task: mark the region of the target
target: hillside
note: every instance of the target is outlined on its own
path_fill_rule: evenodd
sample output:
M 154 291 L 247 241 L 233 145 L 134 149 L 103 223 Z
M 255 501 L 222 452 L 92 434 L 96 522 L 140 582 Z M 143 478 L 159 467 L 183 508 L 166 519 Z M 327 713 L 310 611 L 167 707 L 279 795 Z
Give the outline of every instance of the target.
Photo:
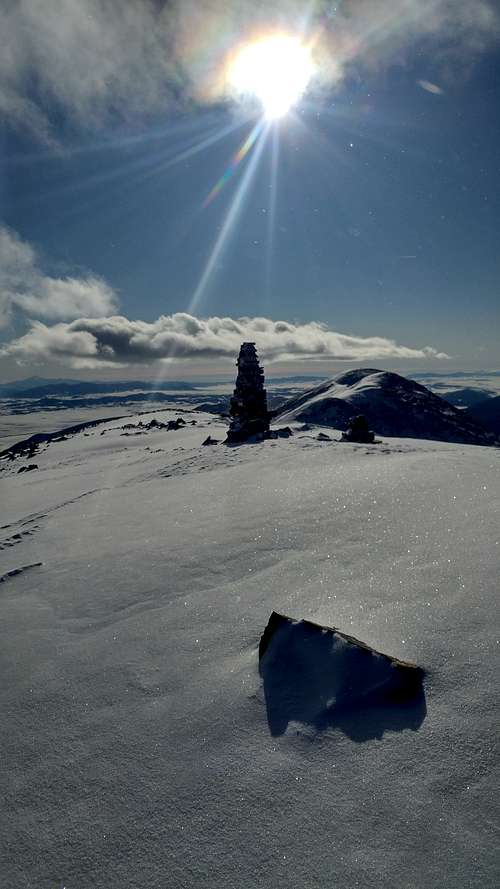
M 495 391 L 475 388 L 471 387 L 459 388 L 461 389 L 447 390 L 438 393 L 441 397 L 454 406 L 460 408 L 470 408 L 475 406 L 495 395 Z
M 312 389 L 284 403 L 274 414 L 281 422 L 288 423 L 296 421 L 325 425 L 340 429 L 346 429 L 350 418 L 359 414 L 365 415 L 372 429 L 380 435 L 408 437 L 475 444 L 492 444 L 493 436 L 467 417 L 460 411 L 422 385 L 394 373 L 372 369 L 357 369 L 343 374 Z
M 493 397 L 489 397 L 470 407 L 464 412 L 468 420 L 481 424 L 486 429 L 500 438 L 500 395 Z
M 2 798 L 2 875 L 6 887 L 137 889 L 141 887 L 280 889 L 397 889 L 493 889 L 496 885 L 495 701 L 498 694 L 498 567 L 499 455 L 496 449 L 388 438 L 376 447 L 317 441 L 317 429 L 241 447 L 201 446 L 208 435 L 220 442 L 227 426 L 207 414 L 164 411 L 107 422 L 41 443 L 35 455 L 0 461 L 1 533 L 0 603 Z M 391 677 L 386 662 L 346 645 L 352 636 L 379 652 L 418 664 L 426 673 L 417 700 L 384 699 L 373 693 Z M 259 665 L 259 641 L 273 611 L 339 629 L 339 638 L 293 624 L 291 638 L 279 634 Z M 30 461 L 39 468 L 18 473 Z

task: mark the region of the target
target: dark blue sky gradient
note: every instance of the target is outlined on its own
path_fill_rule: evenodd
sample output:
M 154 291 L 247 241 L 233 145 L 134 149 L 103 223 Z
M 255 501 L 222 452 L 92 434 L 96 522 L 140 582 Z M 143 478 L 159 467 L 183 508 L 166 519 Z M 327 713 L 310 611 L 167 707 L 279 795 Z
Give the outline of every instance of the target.
M 272 205 L 272 132 L 230 235 L 196 309 L 197 315 L 263 315 L 276 319 L 324 321 L 337 330 L 362 336 L 381 335 L 411 346 L 431 345 L 452 355 L 454 367 L 491 367 L 498 366 L 500 241 L 500 57 L 487 54 L 469 71 L 442 85 L 443 95 L 432 94 L 417 84 L 420 79 L 435 81 L 429 56 L 415 52 L 413 62 L 344 83 L 340 89 L 312 98 L 276 125 L 278 148 L 274 226 L 270 224 Z M 45 270 L 58 275 L 91 270 L 119 292 L 121 313 L 151 321 L 160 314 L 187 310 L 215 241 L 251 159 L 249 153 L 218 197 L 204 210 L 201 205 L 254 123 L 237 117 L 234 110 L 218 108 L 156 121 L 147 128 L 109 130 L 95 141 L 74 133 L 61 151 L 51 151 L 28 138 L 6 132 L 2 143 L 1 220 L 42 252 Z M 234 130 L 185 160 L 174 162 L 181 153 L 230 126 Z

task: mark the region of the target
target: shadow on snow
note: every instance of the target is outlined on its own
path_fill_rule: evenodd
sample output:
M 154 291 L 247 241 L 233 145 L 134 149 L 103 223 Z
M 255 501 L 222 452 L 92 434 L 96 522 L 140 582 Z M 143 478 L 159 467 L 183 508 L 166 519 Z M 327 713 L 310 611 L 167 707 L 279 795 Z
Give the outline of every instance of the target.
M 307 621 L 297 622 L 274 613 L 262 639 L 259 671 L 263 681 L 269 729 L 273 737 L 284 734 L 290 721 L 306 724 L 319 731 L 333 729 L 341 731 L 356 743 L 382 737 L 386 731 L 418 730 L 427 715 L 422 670 L 382 654 L 332 629 L 320 627 Z

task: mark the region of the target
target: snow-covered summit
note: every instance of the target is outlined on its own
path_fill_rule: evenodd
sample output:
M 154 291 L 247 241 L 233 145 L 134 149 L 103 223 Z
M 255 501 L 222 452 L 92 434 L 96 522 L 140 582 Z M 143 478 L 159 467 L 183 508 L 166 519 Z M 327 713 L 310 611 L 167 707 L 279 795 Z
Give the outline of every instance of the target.
M 498 574 L 499 450 L 438 442 L 387 439 L 377 447 L 320 439 L 314 429 L 236 447 L 202 445 L 207 436 L 221 441 L 228 426 L 219 417 L 177 409 L 116 418 L 41 441 L 34 458 L 20 449 L 1 460 L 0 485 L 0 705 L 2 886 L 81 889 L 178 889 L 325 889 L 436 889 L 496 889 L 498 878 L 494 828 L 498 806 L 495 739 L 498 690 Z M 386 687 L 387 663 L 344 646 L 347 636 L 399 660 L 412 661 L 425 670 L 421 695 L 401 704 L 373 698 L 374 685 Z M 259 641 L 273 611 L 289 616 L 294 625 L 275 635 L 259 661 Z M 18 473 L 34 459 L 38 469 Z
M 319 385 L 286 402 L 274 413 L 283 422 L 303 421 L 345 429 L 350 419 L 359 414 L 365 415 L 371 428 L 382 435 L 428 439 L 475 444 L 491 444 L 494 438 L 480 426 L 471 421 L 460 411 L 422 385 L 395 373 L 369 368 L 362 368 L 349 371 Z

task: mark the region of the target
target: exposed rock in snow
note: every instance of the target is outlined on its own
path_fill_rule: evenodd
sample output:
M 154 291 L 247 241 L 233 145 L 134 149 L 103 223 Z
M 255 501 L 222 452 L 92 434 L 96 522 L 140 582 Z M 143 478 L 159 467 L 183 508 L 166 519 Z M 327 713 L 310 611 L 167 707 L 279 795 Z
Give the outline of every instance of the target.
M 282 427 L 277 429 L 271 430 L 265 434 L 265 438 L 271 439 L 284 438 L 288 438 L 292 436 L 293 432 L 291 428 L 287 426 L 288 427 Z
M 219 441 L 218 439 L 213 438 L 209 435 L 202 443 L 202 446 L 216 445 L 220 442 Z
M 345 430 L 353 417 L 361 413 L 365 416 L 369 424 L 378 434 L 392 436 L 421 438 L 475 444 L 493 444 L 496 438 L 480 426 L 468 419 L 464 412 L 457 409 L 422 385 L 397 374 L 373 369 L 356 369 L 341 375 L 291 399 L 275 411 L 274 415 L 287 422 L 298 421 L 326 425 Z
M 374 443 L 374 432 L 370 430 L 368 424 L 364 415 L 359 415 L 352 418 L 349 422 L 347 430 L 342 435 L 342 440 L 346 441 L 362 443 Z
M 34 568 L 41 567 L 44 563 L 39 561 L 31 564 L 24 565 L 6 572 L 5 574 L 0 575 L 0 583 L 4 583 L 10 580 L 19 576 L 25 572 L 29 570 Z
M 185 425 L 185 421 L 181 418 L 176 418 L 175 420 L 169 421 L 166 425 L 167 431 L 175 431 L 181 429 Z M 152 428 L 152 424 L 156 421 L 153 420 L 149 426 L 149 428 Z
M 359 740 L 382 736 L 385 730 L 397 731 L 406 728 L 418 729 L 425 717 L 425 701 L 422 684 L 423 671 L 415 665 L 384 654 L 335 628 L 324 627 L 307 620 L 297 621 L 273 611 L 261 639 L 259 647 L 260 671 L 263 680 L 269 726 L 273 735 L 282 735 L 290 722 L 307 723 L 317 729 L 338 728 Z

